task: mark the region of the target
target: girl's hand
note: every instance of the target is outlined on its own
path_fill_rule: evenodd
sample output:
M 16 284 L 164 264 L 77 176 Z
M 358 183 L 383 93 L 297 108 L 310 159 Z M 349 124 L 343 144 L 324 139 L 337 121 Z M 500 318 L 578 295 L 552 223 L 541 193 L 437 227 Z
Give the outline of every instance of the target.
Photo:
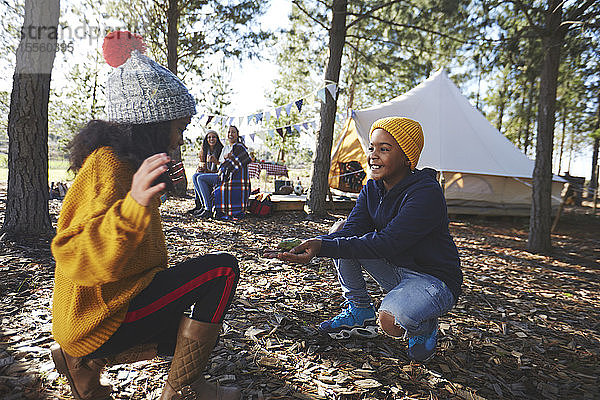
M 298 263 L 307 263 L 318 254 L 321 248 L 321 239 L 313 238 L 314 239 L 309 239 L 303 242 L 289 251 L 277 254 L 277 258 L 283 261 Z
M 226 159 L 230 159 L 230 160 L 234 158 L 232 152 L 229 152 L 225 157 Z
M 160 153 L 149 157 L 145 160 L 133 176 L 130 194 L 133 199 L 139 204 L 145 207 L 149 205 L 152 199 L 157 196 L 160 192 L 166 188 L 166 184 L 162 183 L 152 186 L 152 183 L 163 173 L 168 169 L 166 164 L 171 160 L 165 153 Z
M 214 155 L 208 155 L 207 160 L 207 162 L 210 162 L 215 164 L 219 161 L 218 160 Z

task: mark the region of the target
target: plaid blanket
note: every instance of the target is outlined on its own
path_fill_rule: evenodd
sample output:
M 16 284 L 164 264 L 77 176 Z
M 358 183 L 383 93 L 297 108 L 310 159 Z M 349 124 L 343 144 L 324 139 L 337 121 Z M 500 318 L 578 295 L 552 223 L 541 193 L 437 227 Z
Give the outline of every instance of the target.
M 217 216 L 221 216 L 240 217 L 244 215 L 248 205 L 249 195 L 251 190 L 248 169 L 248 165 L 251 160 L 245 146 L 240 143 L 236 143 L 232 149 L 233 158 L 225 160 L 220 167 L 218 173 L 221 184 L 216 187 L 214 191 L 214 205 Z

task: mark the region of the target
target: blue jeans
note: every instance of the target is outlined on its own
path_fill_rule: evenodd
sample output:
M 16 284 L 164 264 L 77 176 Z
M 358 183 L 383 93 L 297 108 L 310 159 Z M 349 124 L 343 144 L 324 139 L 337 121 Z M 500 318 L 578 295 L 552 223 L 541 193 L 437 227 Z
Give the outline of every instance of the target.
M 334 261 L 344 297 L 355 306 L 362 307 L 369 306 L 372 302 L 367 290 L 363 273 L 364 269 L 381 287 L 386 294 L 379 308 L 379 312 L 385 311 L 394 316 L 396 324 L 404 328 L 408 337 L 425 334 L 431 331 L 437 322 L 438 318 L 448 312 L 453 306 L 455 302 L 453 294 L 444 282 L 430 275 L 393 265 L 384 259 L 335 259 Z
M 204 208 L 209 211 L 212 211 L 213 207 L 213 194 L 214 188 L 218 185 L 219 181 L 218 174 L 214 173 L 198 173 L 198 172 L 193 175 L 193 182 L 196 194 L 202 201 Z

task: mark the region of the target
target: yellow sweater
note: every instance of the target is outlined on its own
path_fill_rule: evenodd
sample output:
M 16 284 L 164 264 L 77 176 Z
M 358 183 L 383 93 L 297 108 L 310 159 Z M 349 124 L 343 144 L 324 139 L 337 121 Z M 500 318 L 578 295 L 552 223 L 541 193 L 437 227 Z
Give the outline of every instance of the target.
M 156 198 L 148 207 L 141 206 L 129 194 L 134 171 L 127 163 L 120 161 L 110 147 L 103 147 L 93 152 L 85 161 L 64 199 L 57 227 L 57 234 L 51 246 L 56 265 L 53 298 L 53 334 L 55 339 L 68 354 L 78 357 L 91 353 L 107 341 L 123 321 L 131 299 L 147 286 L 157 272 L 167 267 L 167 255 L 165 241 L 158 208 L 161 202 Z

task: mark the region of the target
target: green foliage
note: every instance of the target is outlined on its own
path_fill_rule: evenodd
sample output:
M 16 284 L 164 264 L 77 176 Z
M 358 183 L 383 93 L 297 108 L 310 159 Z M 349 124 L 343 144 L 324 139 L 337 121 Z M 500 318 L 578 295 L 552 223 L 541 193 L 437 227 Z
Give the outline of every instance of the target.
M 261 30 L 257 25 L 257 18 L 264 13 L 268 3 L 260 0 L 242 0 L 234 2 L 222 0 L 182 0 L 178 2 L 180 15 L 178 22 L 178 74 L 184 76 L 193 71 L 201 76 L 210 66 L 206 64 L 212 55 L 221 54 L 226 57 L 258 56 L 257 46 L 269 37 L 268 33 Z M 110 15 L 120 19 L 131 29 L 143 35 L 149 47 L 150 54 L 162 65 L 167 65 L 167 25 L 168 1 L 131 0 L 125 8 L 121 0 L 107 0 L 107 10 Z
M 16 50 L 19 44 L 20 32 L 23 23 L 24 7 L 24 0 L 3 0 L 0 6 L 0 10 L 2 13 L 2 17 L 0 20 L 0 61 L 6 65 L 14 65 Z
M 0 91 L 0 143 L 4 142 L 8 140 L 8 136 L 7 132 L 8 126 L 8 116 L 10 108 L 10 93 L 6 91 Z
M 49 141 L 50 157 L 56 157 L 67 156 L 66 146 L 77 132 L 88 122 L 93 119 L 100 118 L 103 112 L 104 104 L 104 78 L 100 77 L 101 55 L 96 52 L 73 66 L 66 76 L 66 86 L 58 90 L 52 89 L 49 105 Z
M 485 110 L 488 117 L 512 142 L 531 156 L 535 153 L 532 144 L 535 140 L 539 95 L 539 76 L 544 55 L 541 34 L 523 16 L 523 10 L 515 9 L 510 3 L 486 3 L 493 10 L 485 17 L 487 25 L 480 24 L 482 34 L 496 39 L 477 51 L 485 61 L 477 72 L 482 80 L 489 83 L 485 97 Z M 557 93 L 555 135 L 555 163 L 558 170 L 568 152 L 570 158 L 591 144 L 589 137 L 594 122 L 597 109 L 598 76 L 600 63 L 600 56 L 597 49 L 598 30 L 580 28 L 568 31 L 565 37 L 561 57 Z M 525 9 L 533 23 L 543 26 L 545 5 L 541 4 L 538 8 L 527 5 Z M 563 15 L 573 11 L 573 5 L 566 4 Z M 501 109 L 505 113 L 501 124 L 498 119 Z
M 231 98 L 233 93 L 233 89 L 230 84 L 232 76 L 230 69 L 225 60 L 222 58 L 217 67 L 208 71 L 208 77 L 201 78 L 205 88 L 200 95 L 198 102 L 201 108 L 211 114 L 224 115 L 224 111 L 231 103 Z
M 354 1 L 349 3 L 348 27 L 340 80 L 341 98 L 337 104 L 357 109 L 388 100 L 415 86 L 437 69 L 449 65 L 459 57 L 459 50 L 464 47 L 464 36 L 472 32 L 468 3 L 464 0 L 452 0 L 442 1 L 420 0 L 415 2 L 374 3 L 369 1 Z M 327 52 L 323 45 L 327 42 L 328 15 L 330 3 L 306 0 L 295 2 L 291 16 L 293 26 L 284 38 L 285 46 L 279 55 L 289 54 L 289 49 L 296 50 L 291 57 L 283 57 L 280 64 L 290 78 L 300 82 L 308 74 L 317 77 L 322 76 Z M 302 39 L 305 43 L 297 44 Z M 304 33 L 313 31 L 312 35 Z M 322 80 L 317 85 L 322 85 Z

